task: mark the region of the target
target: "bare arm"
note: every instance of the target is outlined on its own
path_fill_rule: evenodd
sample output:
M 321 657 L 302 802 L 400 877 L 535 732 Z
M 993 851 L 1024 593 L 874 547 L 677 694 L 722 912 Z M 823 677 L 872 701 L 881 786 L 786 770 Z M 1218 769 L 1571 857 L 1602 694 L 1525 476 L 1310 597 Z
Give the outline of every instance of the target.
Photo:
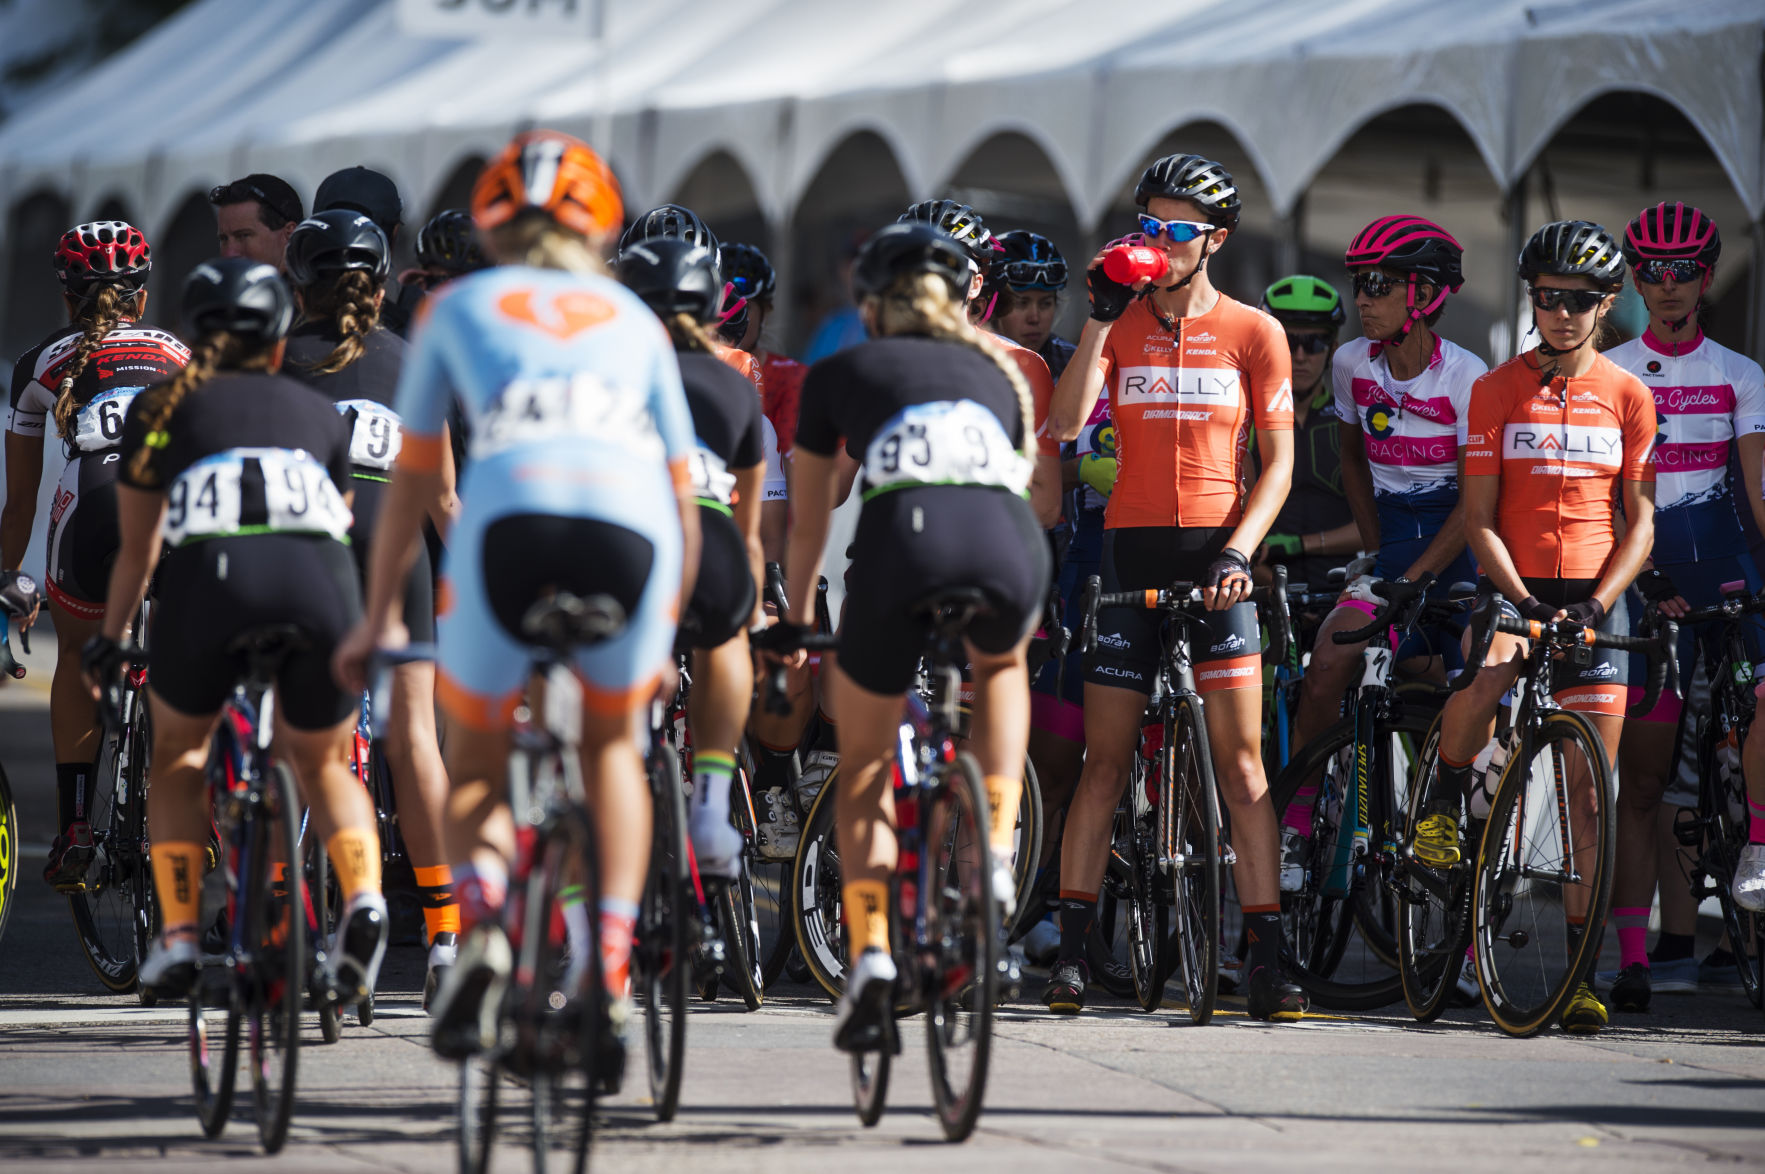
M 108 587 L 105 615 L 101 628 L 102 634 L 119 642 L 127 640 L 128 629 L 143 598 L 161 549 L 161 526 L 166 508 L 165 493 L 143 490 L 119 483 L 116 488 L 119 547 Z
M 1105 381 L 1098 366 L 1111 324 L 1087 318 L 1075 350 L 1055 387 L 1047 423 L 1048 435 L 1061 442 L 1075 440 L 1094 409 Z
M 438 535 L 445 541 L 452 523 L 458 517 L 461 506 L 456 492 L 457 482 L 457 470 L 454 459 L 450 427 L 444 424 L 441 456 L 440 483 L 436 496 L 428 505 L 428 518 Z
M 762 503 L 766 466 L 763 462 L 749 468 L 734 470 L 736 497 L 732 510 L 734 521 L 743 537 L 750 569 L 756 589 L 755 604 L 749 627 L 757 626 L 764 620 L 761 595 L 766 557 L 762 536 L 766 502 Z
M 31 537 L 44 463 L 44 441 L 8 431 L 5 436 L 6 496 L 4 507 L 0 511 L 0 569 L 19 570 Z
M 859 461 L 853 457 L 842 447 L 831 459 L 834 463 L 837 478 L 833 506 L 843 505 L 849 496 L 857 474 L 861 466 Z M 793 477 L 792 488 L 794 501 L 795 481 Z
M 1061 513 L 1061 463 L 1057 453 L 1038 451 L 1035 460 L 1035 468 L 1030 487 L 1030 503 L 1040 525 L 1045 529 L 1053 527 L 1059 520 Z
M 395 468 L 380 509 L 370 561 L 364 623 L 374 635 L 377 646 L 402 622 L 403 587 L 416 557 L 421 522 L 429 507 L 440 495 L 443 480 L 441 470 L 419 471 L 406 467 Z M 351 687 L 362 687 L 357 680 Z
M 1745 483 L 1741 490 L 1759 533 L 1765 536 L 1765 491 L 1762 487 L 1762 475 L 1765 471 L 1765 433 L 1753 433 L 1740 437 L 1737 442 L 1739 458 Z
M 1258 549 L 1275 521 L 1290 492 L 1293 466 L 1293 433 L 1288 430 L 1258 429 L 1257 441 L 1261 470 L 1246 499 L 1241 518 L 1228 544 L 1232 548 L 1247 554 Z
M 1371 470 L 1366 454 L 1364 437 L 1358 421 L 1339 421 L 1340 437 L 1340 466 L 1343 489 L 1360 536 L 1360 550 L 1371 551 L 1378 549 L 1380 541 L 1378 519 Z
M 1620 483 L 1626 527 L 1613 555 L 1609 560 L 1594 594 L 1608 613 L 1641 571 L 1653 548 L 1655 483 L 1624 479 Z
M 675 478 L 677 489 L 677 505 L 682 533 L 682 559 L 679 607 L 684 610 L 691 598 L 697 581 L 702 539 L 698 501 L 684 472 Z
M 1461 478 L 1460 506 L 1467 539 L 1482 572 L 1501 594 L 1515 601 L 1523 600 L 1531 594 L 1518 574 L 1508 550 L 1495 531 L 1495 509 L 1500 486 L 1500 477 L 1495 475 L 1478 475 Z
M 787 548 L 787 565 L 790 569 L 788 592 L 791 616 L 812 617 L 815 587 L 821 573 L 832 512 L 835 507 L 838 469 L 835 457 L 811 453 L 799 447 L 794 455 L 795 467 L 792 481 L 794 516 Z

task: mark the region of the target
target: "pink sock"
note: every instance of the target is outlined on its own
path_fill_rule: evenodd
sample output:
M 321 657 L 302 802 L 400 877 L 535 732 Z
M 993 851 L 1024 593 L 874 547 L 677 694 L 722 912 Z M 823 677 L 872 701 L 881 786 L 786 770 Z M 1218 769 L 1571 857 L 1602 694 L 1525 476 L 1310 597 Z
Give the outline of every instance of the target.
M 1626 907 L 1612 909 L 1612 918 L 1620 948 L 1619 970 L 1639 962 L 1646 968 L 1649 964 L 1646 946 L 1648 924 L 1650 911 L 1649 907 Z
M 1318 791 L 1316 784 L 1307 784 L 1299 787 L 1295 792 L 1293 799 L 1284 810 L 1282 821 L 1283 825 L 1294 829 L 1307 836 L 1311 835 L 1311 821 Z
M 1749 798 L 1748 803 L 1750 817 L 1749 844 L 1765 844 L 1765 803 L 1756 802 Z

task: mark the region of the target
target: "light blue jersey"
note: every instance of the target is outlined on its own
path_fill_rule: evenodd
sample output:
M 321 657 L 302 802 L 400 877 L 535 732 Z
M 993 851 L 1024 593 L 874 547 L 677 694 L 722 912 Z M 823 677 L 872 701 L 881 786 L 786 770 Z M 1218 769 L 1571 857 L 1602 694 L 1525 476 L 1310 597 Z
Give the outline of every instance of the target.
M 653 545 L 654 557 L 639 605 L 622 636 L 582 653 L 576 666 L 592 692 L 620 696 L 655 674 L 671 652 L 681 569 L 681 536 L 673 474 L 695 449 L 694 431 L 672 345 L 653 313 L 622 286 L 608 278 L 521 267 L 500 267 L 461 278 L 430 299 L 404 364 L 396 400 L 407 447 L 438 441 L 451 404 L 457 400 L 466 420 L 468 464 L 458 489 L 463 511 L 449 534 L 444 570 L 453 603 L 438 619 L 439 669 L 452 685 L 484 699 L 500 700 L 522 688 L 529 654 L 492 615 L 486 581 L 500 569 L 483 565 L 485 530 L 516 514 L 591 519 L 632 530 Z M 582 551 L 590 567 L 596 552 Z

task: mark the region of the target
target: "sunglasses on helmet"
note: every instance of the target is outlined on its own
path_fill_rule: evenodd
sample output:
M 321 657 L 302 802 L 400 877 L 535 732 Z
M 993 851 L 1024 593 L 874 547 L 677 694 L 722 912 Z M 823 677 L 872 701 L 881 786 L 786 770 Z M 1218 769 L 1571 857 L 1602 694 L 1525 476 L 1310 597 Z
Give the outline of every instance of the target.
M 1329 352 L 1333 342 L 1332 338 L 1326 334 L 1306 333 L 1287 333 L 1286 337 L 1291 350 L 1296 350 L 1305 355 L 1313 356 Z
M 1598 291 L 1571 289 L 1543 288 L 1529 287 L 1530 298 L 1537 309 L 1549 312 L 1561 307 L 1576 315 L 1585 314 L 1599 305 L 1607 295 Z
M 1688 258 L 1674 259 L 1655 259 L 1638 262 L 1634 268 L 1637 279 L 1645 284 L 1660 284 L 1670 276 L 1676 283 L 1683 284 L 1698 280 L 1708 267 L 1702 262 Z
M 1186 243 L 1216 231 L 1216 226 L 1210 223 L 1184 220 L 1162 220 L 1143 213 L 1137 217 L 1143 233 L 1150 240 L 1157 240 L 1162 234 L 1175 243 Z
M 1059 289 L 1067 283 L 1068 273 L 1066 263 L 1062 260 L 1050 261 L 1019 261 L 1008 264 L 1004 271 L 1006 283 L 1014 288 Z
M 1364 270 L 1354 274 L 1352 280 L 1353 290 L 1356 296 L 1365 296 L 1372 299 L 1383 298 L 1401 285 L 1405 284 L 1405 279 L 1391 276 L 1374 270 Z

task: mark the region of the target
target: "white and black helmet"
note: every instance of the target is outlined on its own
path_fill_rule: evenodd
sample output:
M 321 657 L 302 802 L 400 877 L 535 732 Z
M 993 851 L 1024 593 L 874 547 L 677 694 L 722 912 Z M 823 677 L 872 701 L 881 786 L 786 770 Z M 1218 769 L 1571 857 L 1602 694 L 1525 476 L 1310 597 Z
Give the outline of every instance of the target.
M 1140 207 L 1145 209 L 1153 197 L 1189 200 L 1199 205 L 1212 223 L 1229 230 L 1237 226 L 1242 208 L 1242 203 L 1231 173 L 1217 162 L 1192 154 L 1173 154 L 1154 161 L 1144 172 L 1135 188 L 1134 201 Z

